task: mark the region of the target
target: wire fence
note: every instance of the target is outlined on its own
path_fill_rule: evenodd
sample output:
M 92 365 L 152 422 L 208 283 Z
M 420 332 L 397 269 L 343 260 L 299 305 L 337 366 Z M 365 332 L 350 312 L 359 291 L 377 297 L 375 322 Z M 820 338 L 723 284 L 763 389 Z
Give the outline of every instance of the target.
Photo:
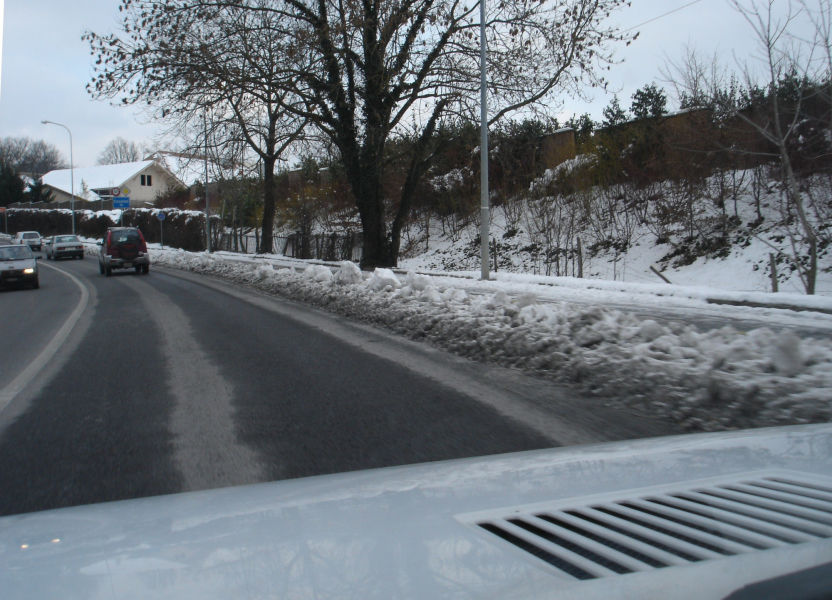
M 361 234 L 352 232 L 345 233 L 317 234 L 304 234 L 299 232 L 294 234 L 273 236 L 273 252 L 292 258 L 337 261 L 347 260 L 357 262 L 361 260 L 363 247 Z M 223 234 L 220 239 L 218 248 L 222 250 L 238 252 L 249 254 L 257 253 L 262 246 L 258 235 L 254 232 L 248 232 L 242 235 L 236 235 L 229 233 Z

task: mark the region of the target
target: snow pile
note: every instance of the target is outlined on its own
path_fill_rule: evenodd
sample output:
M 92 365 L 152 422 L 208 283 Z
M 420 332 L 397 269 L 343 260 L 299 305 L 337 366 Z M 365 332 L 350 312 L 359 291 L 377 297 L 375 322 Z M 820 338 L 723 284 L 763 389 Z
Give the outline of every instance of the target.
M 335 282 L 346 285 L 353 284 L 357 284 L 363 282 L 363 274 L 359 267 L 356 264 L 349 261 L 344 261 L 340 263 L 340 267 L 335 276 Z
M 489 292 L 486 281 L 478 291 L 471 281 L 409 274 L 403 279 L 388 269 L 378 269 L 367 277 L 349 262 L 333 269 L 313 264 L 301 272 L 213 255 L 153 249 L 153 262 L 200 273 L 208 273 L 307 303 L 408 336 L 476 360 L 497 363 L 577 386 L 614 402 L 647 409 L 674 419 L 695 431 L 780 424 L 826 421 L 832 419 L 832 340 L 800 337 L 763 327 L 742 333 L 730 327 L 704 332 L 679 323 L 664 324 L 612 308 L 551 301 L 542 304 L 536 295 L 524 289 L 510 295 L 504 288 Z
M 377 268 L 367 282 L 368 289 L 375 291 L 390 291 L 398 289 L 401 287 L 401 283 L 395 273 L 389 269 Z
M 307 279 L 314 282 L 323 283 L 330 282 L 333 278 L 332 270 L 322 265 L 311 265 L 303 271 L 303 276 Z
M 544 192 L 549 185 L 559 177 L 568 175 L 577 169 L 590 167 L 597 163 L 597 157 L 593 154 L 582 154 L 562 162 L 555 167 L 550 169 L 546 169 L 543 175 L 531 182 L 529 186 L 529 191 L 533 193 L 538 192 Z

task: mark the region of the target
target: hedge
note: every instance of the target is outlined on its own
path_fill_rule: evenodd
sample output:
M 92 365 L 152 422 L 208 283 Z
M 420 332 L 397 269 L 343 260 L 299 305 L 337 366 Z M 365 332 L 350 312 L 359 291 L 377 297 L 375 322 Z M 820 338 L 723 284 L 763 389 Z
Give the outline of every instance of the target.
M 161 228 L 164 227 L 164 245 L 191 251 L 198 251 L 205 248 L 205 214 L 197 211 L 184 211 L 176 209 L 124 209 L 121 225 L 138 227 L 148 242 L 160 242 Z M 8 209 L 2 222 L 3 230 L 11 235 L 19 231 L 38 231 L 43 237 L 72 232 L 71 211 L 64 209 Z M 76 210 L 76 233 L 83 237 L 92 238 L 101 238 L 108 227 L 118 225 L 117 219 L 118 211 L 106 211 Z M 212 228 L 217 227 L 220 220 L 218 216 L 211 216 Z M 166 218 L 162 224 L 158 219 L 157 212 L 165 212 Z

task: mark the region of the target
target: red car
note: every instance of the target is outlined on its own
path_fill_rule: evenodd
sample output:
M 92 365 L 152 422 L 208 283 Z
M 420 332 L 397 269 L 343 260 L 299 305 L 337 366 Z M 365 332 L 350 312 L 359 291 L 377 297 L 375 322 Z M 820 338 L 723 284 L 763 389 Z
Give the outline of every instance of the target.
M 136 272 L 145 274 L 149 273 L 150 260 L 145 240 L 140 230 L 135 227 L 109 227 L 102 240 L 98 242 L 100 247 L 99 258 L 99 265 L 100 273 L 110 277 L 113 269 L 123 269 L 134 268 Z

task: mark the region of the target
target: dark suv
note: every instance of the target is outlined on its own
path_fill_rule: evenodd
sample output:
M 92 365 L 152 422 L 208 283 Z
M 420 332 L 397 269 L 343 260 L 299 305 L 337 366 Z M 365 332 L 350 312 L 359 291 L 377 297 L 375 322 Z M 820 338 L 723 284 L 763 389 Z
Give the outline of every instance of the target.
M 140 230 L 135 227 L 109 227 L 106 232 L 103 239 L 98 243 L 100 247 L 99 258 L 99 265 L 100 273 L 110 276 L 113 269 L 121 269 L 134 268 L 137 273 L 148 274 L 150 261 L 145 240 Z

